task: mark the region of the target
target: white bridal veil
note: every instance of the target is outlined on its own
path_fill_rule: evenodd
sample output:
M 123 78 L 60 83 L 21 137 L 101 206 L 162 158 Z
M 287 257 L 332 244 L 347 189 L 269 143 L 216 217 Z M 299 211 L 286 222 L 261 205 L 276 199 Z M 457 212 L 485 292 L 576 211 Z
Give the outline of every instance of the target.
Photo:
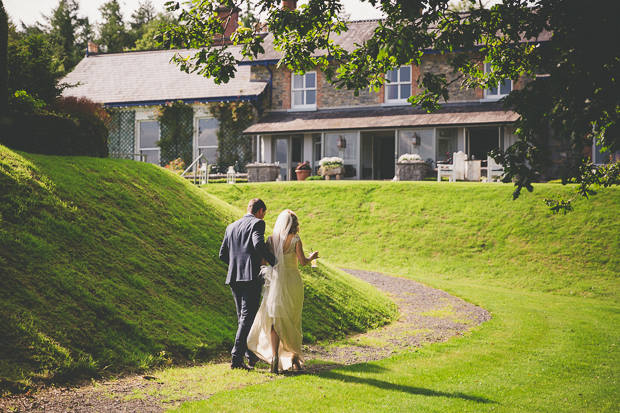
M 266 266 L 261 271 L 265 280 L 265 284 L 263 288 L 263 299 L 266 300 L 267 314 L 272 318 L 277 316 L 283 308 L 287 308 L 286 297 L 283 297 L 281 286 L 278 279 L 284 263 L 284 245 L 292 225 L 292 216 L 285 210 L 281 212 L 276 221 L 271 239 L 272 249 L 277 261 L 274 267 Z

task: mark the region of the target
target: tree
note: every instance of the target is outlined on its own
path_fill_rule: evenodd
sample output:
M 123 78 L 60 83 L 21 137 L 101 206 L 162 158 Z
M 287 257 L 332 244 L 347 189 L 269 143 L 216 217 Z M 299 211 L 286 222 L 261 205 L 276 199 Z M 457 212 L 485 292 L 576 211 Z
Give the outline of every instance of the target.
M 459 76 L 449 82 L 444 74 L 422 73 L 417 80 L 422 92 L 408 101 L 429 111 L 438 110 L 441 100 L 449 101 L 448 85 L 458 81 L 463 88 L 490 88 L 504 80 L 526 76 L 532 79 L 524 89 L 512 91 L 503 101 L 504 108 L 514 110 L 521 116 L 517 124 L 519 141 L 505 151 L 494 151 L 493 156 L 505 166 L 504 182 L 515 182 L 514 198 L 518 197 L 522 189 L 532 190 L 538 173 L 549 164 L 549 151 L 543 138 L 549 131 L 571 143 L 575 153 L 580 153 L 596 140 L 603 149 L 613 152 L 620 150 L 620 109 L 618 105 L 620 73 L 620 44 L 617 23 L 620 19 L 620 10 L 614 1 L 586 0 L 506 0 L 487 9 L 470 0 L 465 12 L 451 9 L 449 0 L 366 0 L 387 16 L 379 22 L 372 37 L 348 52 L 330 38 L 348 29 L 341 17 L 342 0 L 312 0 L 292 11 L 280 9 L 280 0 L 258 0 L 257 8 L 267 19 L 268 31 L 273 34 L 275 47 L 283 56 L 279 63 L 299 73 L 319 67 L 334 87 L 358 91 L 369 87 L 376 90 L 385 82 L 383 74 L 401 65 L 420 64 L 423 51 L 430 48 L 445 53 L 457 51 L 448 62 Z M 237 62 L 222 39 L 223 29 L 218 14 L 220 3 L 230 8 L 240 7 L 244 0 L 192 0 L 184 10 L 175 2 L 169 3 L 169 9 L 180 11 L 176 24 L 161 30 L 158 38 L 166 47 L 199 48 L 199 52 L 186 61 L 179 55 L 174 59 L 182 70 L 214 77 L 216 82 L 226 82 L 234 75 Z M 594 166 L 588 157 L 580 156 L 566 171 L 562 181 L 573 180 L 578 183 L 577 194 L 587 197 L 595 193 L 593 188 L 620 184 L 620 164 Z M 263 52 L 263 38 L 255 28 L 242 26 L 233 35 L 234 44 L 243 45 L 243 55 L 251 60 Z M 570 211 L 570 200 L 548 200 L 554 211 Z M 536 38 L 546 31 L 553 32 L 553 37 L 542 45 Z M 490 63 L 492 70 L 485 72 L 483 63 Z M 329 63 L 335 60 L 341 64 L 337 67 Z
M 151 1 L 147 0 L 144 3 L 140 2 L 138 8 L 132 15 L 132 20 L 130 23 L 131 28 L 134 30 L 139 30 L 143 26 L 147 24 L 151 21 L 156 17 L 156 11 Z
M 128 34 L 130 38 L 130 48 L 135 47 L 137 41 L 141 40 L 143 41 L 144 36 L 149 30 L 153 32 L 153 27 L 157 28 L 152 23 L 157 17 L 155 8 L 150 0 L 146 0 L 144 3 L 140 2 L 137 10 L 132 14 L 130 24 L 131 29 Z
M 173 22 L 173 16 L 169 13 L 158 13 L 156 18 L 152 19 L 141 27 L 140 31 L 142 34 L 135 42 L 135 46 L 130 50 L 150 50 L 161 49 L 162 47 L 161 43 L 157 42 L 155 39 L 161 25 L 169 24 Z
M 51 15 L 46 17 L 49 34 L 51 42 L 59 48 L 60 52 L 59 58 L 63 63 L 65 70 L 68 71 L 75 67 L 84 56 L 89 38 L 93 35 L 88 17 L 78 17 L 79 3 L 75 0 L 60 0 L 58 6 L 53 10 Z
M 60 84 L 60 80 L 64 77 L 65 73 L 62 69 L 62 65 L 54 55 L 53 49 L 44 35 L 31 35 L 10 43 L 8 49 L 8 88 L 11 93 L 23 90 L 32 96 L 42 100 L 48 104 L 61 95 L 63 90 L 67 88 L 67 84 Z
M 117 0 L 110 0 L 99 8 L 102 14 L 103 23 L 99 26 L 99 45 L 105 47 L 107 52 L 120 52 L 130 45 L 130 39 L 127 32 L 123 18 L 123 16 L 120 11 L 120 6 Z

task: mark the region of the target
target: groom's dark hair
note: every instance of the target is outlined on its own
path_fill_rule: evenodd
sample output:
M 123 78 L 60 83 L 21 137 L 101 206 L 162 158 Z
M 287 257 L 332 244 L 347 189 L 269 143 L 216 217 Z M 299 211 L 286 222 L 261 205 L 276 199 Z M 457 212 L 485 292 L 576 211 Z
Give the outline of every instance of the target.
M 260 210 L 263 209 L 267 210 L 267 208 L 265 204 L 262 200 L 258 198 L 255 198 L 250 200 L 248 204 L 247 211 L 249 213 L 254 214 Z

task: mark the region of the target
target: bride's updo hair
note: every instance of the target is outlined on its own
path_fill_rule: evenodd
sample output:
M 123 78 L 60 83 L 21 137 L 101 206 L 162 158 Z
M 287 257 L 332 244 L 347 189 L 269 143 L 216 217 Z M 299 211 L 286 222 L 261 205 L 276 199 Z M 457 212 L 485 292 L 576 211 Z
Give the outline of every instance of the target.
M 289 234 L 297 234 L 299 231 L 299 224 L 297 215 L 292 211 L 292 210 L 289 209 L 285 210 L 289 213 L 292 219 L 291 230 L 290 228 Z

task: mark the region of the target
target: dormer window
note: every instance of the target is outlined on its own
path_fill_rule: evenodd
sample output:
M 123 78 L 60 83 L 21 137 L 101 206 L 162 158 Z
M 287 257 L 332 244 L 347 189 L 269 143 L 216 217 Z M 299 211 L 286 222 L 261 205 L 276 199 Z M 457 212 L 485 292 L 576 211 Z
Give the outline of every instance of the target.
M 292 74 L 292 109 L 316 109 L 316 94 L 317 76 L 316 72 L 309 72 L 303 75 Z
M 512 80 L 508 79 L 501 82 L 495 87 L 490 88 L 484 90 L 484 98 L 487 100 L 497 100 L 502 98 L 508 95 L 512 90 Z M 491 63 L 485 63 L 484 70 L 485 68 L 485 74 L 492 71 L 491 67 Z
M 387 81 L 385 87 L 385 103 L 407 103 L 407 99 L 411 96 L 411 66 L 405 66 L 397 69 L 388 71 L 386 75 L 386 79 Z

